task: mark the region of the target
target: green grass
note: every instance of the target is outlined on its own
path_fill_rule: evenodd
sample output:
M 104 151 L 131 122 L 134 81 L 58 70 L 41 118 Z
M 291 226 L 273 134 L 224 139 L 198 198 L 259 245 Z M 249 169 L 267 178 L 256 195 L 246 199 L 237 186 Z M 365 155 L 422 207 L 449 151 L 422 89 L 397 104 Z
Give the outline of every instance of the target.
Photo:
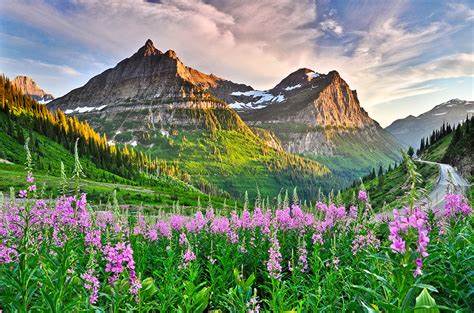
M 160 176 L 153 179 L 145 178 L 135 181 L 121 177 L 98 167 L 88 158 L 84 156 L 80 158 L 86 177 L 81 184 L 81 190 L 87 192 L 92 203 L 106 202 L 112 194 L 113 190 L 117 189 L 117 196 L 122 203 L 136 206 L 145 203 L 152 207 L 169 207 L 178 201 L 181 206 L 195 207 L 199 197 L 202 203 L 206 203 L 208 196 L 197 189 L 177 179 L 167 176 Z M 74 165 L 74 156 L 61 145 L 38 133 L 27 130 L 15 125 L 19 131 L 23 131 L 26 137 L 31 137 L 29 146 L 32 153 L 35 175 L 38 179 L 39 189 L 44 182 L 47 196 L 57 196 L 60 183 L 60 162 L 64 163 L 67 176 L 71 178 Z M 4 132 L 0 131 L 0 159 L 8 160 L 14 164 L 0 163 L 0 191 L 8 193 L 10 185 L 17 191 L 25 186 L 25 170 L 23 165 L 26 161 L 26 153 L 22 143 Z M 222 207 L 224 199 L 223 197 L 213 197 L 213 201 L 216 207 Z M 0 112 L 0 130 L 7 126 L 5 115 Z M 228 204 L 234 203 L 227 199 Z
M 380 177 L 379 177 L 363 183 L 369 194 L 372 205 L 376 210 L 387 209 L 400 208 L 403 195 L 407 192 L 407 175 L 406 170 L 403 164 L 399 165 L 399 166 L 383 175 L 383 184 L 379 186 Z M 428 193 L 434 186 L 439 173 L 439 169 L 437 165 L 422 163 L 416 163 L 417 170 L 423 178 L 423 180 L 418 186 L 418 188 L 422 188 Z M 348 202 L 358 190 L 358 188 L 350 188 L 344 192 L 344 197 Z

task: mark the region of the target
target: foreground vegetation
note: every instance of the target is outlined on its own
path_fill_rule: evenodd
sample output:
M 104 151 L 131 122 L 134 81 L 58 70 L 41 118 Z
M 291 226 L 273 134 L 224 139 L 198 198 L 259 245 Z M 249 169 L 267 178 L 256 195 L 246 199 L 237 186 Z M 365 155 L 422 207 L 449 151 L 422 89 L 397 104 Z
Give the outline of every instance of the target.
M 54 200 L 47 200 L 37 186 L 38 182 L 28 161 L 25 187 L 15 193 L 20 199 L 0 197 L 0 307 L 8 311 L 47 311 L 58 312 L 75 311 L 202 312 L 213 310 L 236 312 L 281 311 L 322 311 L 415 312 L 466 311 L 472 309 L 471 285 L 473 245 L 472 208 L 461 195 L 447 195 L 445 207 L 434 210 L 413 206 L 419 190 L 409 190 L 406 206 L 390 215 L 376 215 L 365 190 L 359 190 L 356 200 L 346 205 L 319 202 L 314 206 L 302 207 L 296 195 L 291 206 L 286 203 L 271 209 L 262 209 L 258 198 L 254 210 L 233 211 L 228 215 L 218 214 L 210 204 L 206 211 L 192 215 L 172 214 L 157 215 L 134 214 L 119 207 L 115 200 L 110 211 L 96 211 L 87 203 L 86 194 L 76 189 L 75 196 L 63 195 Z M 416 176 L 411 167 L 411 180 Z

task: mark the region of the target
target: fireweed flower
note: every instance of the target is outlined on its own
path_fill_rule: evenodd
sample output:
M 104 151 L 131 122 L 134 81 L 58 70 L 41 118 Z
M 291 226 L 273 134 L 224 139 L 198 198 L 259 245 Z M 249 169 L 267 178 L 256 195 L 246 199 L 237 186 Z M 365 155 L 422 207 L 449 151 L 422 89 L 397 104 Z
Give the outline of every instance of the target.
M 428 255 L 427 248 L 429 241 L 428 233 L 429 233 L 428 227 L 427 214 L 417 207 L 412 210 L 406 208 L 399 211 L 393 210 L 394 220 L 389 223 L 389 228 L 390 232 L 389 239 L 392 243 L 390 246 L 393 252 L 403 254 L 408 251 L 411 251 L 411 247 L 415 248 L 414 250 L 418 253 L 418 257 L 415 263 L 417 265 L 413 275 L 417 276 L 421 274 L 422 262 L 422 258 L 427 257 Z
M 20 190 L 19 192 L 19 196 L 20 198 L 24 198 L 27 197 L 27 191 L 25 190 Z
M 270 246 L 268 251 L 269 257 L 268 261 L 267 262 L 267 269 L 269 274 L 271 278 L 278 279 L 280 279 L 281 275 L 282 268 L 281 265 L 282 260 L 282 256 L 280 252 L 280 247 L 276 232 L 276 229 L 273 234 L 270 238 Z
M 187 244 L 188 241 L 185 233 L 184 232 L 180 234 L 179 239 L 179 243 L 180 245 L 184 245 Z
M 32 183 L 34 182 L 35 178 L 33 176 L 32 172 L 28 172 L 26 179 L 27 182 L 31 184 Z
M 188 248 L 183 255 L 183 264 L 185 268 L 190 262 L 195 260 L 196 258 L 196 256 L 193 251 L 192 252 L 190 248 Z
M 353 255 L 357 254 L 360 250 L 366 249 L 372 247 L 376 249 L 380 246 L 380 242 L 376 237 L 372 230 L 368 230 L 365 235 L 363 234 L 356 234 L 354 239 L 352 242 L 352 251 Z
M 300 244 L 298 248 L 298 253 L 299 255 L 298 260 L 298 264 L 301 272 L 306 272 L 308 268 L 307 255 L 308 253 L 306 247 L 306 241 L 304 238 L 304 233 L 300 235 L 301 240 Z
M 109 278 L 109 283 L 113 285 L 118 279 L 120 274 L 126 269 L 128 270 L 131 289 L 130 290 L 131 294 L 136 294 L 141 286 L 139 281 L 136 275 L 135 269 L 135 265 L 133 257 L 133 251 L 130 244 L 127 244 L 123 242 L 120 242 L 113 246 L 109 244 L 105 246 L 103 250 L 104 256 L 107 262 L 105 268 L 105 272 L 112 273 L 112 274 Z
M 90 246 L 95 247 L 100 249 L 102 247 L 101 238 L 101 229 L 93 230 L 88 229 L 86 232 L 85 238 L 85 242 L 86 246 Z
M 362 190 L 359 190 L 358 197 L 359 200 L 363 202 L 366 202 L 368 198 L 366 191 Z
M 81 277 L 84 281 L 84 288 L 87 290 L 91 292 L 89 299 L 90 304 L 94 304 L 97 302 L 98 298 L 98 293 L 100 285 L 100 283 L 98 279 L 94 274 L 94 270 L 92 269 L 88 269 L 86 273 L 82 274 Z
M 18 252 L 12 247 L 8 247 L 2 243 L 0 243 L 0 264 L 8 264 L 6 263 L 16 262 L 18 256 Z
M 457 216 L 467 216 L 472 213 L 472 209 L 462 195 L 454 194 L 447 194 L 444 199 L 445 201 L 444 211 L 444 215 L 449 218 Z

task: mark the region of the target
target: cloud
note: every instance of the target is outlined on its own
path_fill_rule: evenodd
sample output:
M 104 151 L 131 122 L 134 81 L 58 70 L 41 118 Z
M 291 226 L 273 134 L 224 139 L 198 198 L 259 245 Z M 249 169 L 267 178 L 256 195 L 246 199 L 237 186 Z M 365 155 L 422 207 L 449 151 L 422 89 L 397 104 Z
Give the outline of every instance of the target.
M 337 35 L 341 35 L 343 31 L 343 28 L 333 19 L 326 19 L 320 23 L 321 27 L 322 30 L 326 32 L 331 32 Z
M 270 88 L 285 76 L 299 67 L 308 67 L 324 73 L 335 69 L 357 90 L 362 103 L 367 108 L 383 102 L 436 91 L 438 87 L 430 85 L 431 80 L 472 76 L 472 49 L 464 52 L 452 38 L 472 26 L 473 10 L 464 4 L 452 3 L 442 7 L 418 7 L 416 3 L 401 1 L 387 4 L 369 3 L 348 4 L 337 10 L 328 6 L 329 1 L 255 0 L 228 1 L 218 0 L 171 0 L 149 1 L 127 0 L 81 0 L 49 3 L 39 0 L 2 2 L 2 14 L 40 30 L 62 44 L 56 51 L 76 50 L 82 54 L 80 58 L 74 57 L 74 61 L 81 61 L 84 68 L 70 65 L 43 68 L 49 76 L 54 70 L 69 76 L 77 75 L 73 68 L 81 68 L 81 73 L 97 73 L 131 55 L 150 37 L 160 50 L 173 49 L 186 65 L 236 81 L 252 84 L 255 88 Z M 27 60 L 18 60 L 27 64 L 33 60 L 33 55 Z
M 450 10 L 447 11 L 448 16 L 453 17 L 451 18 L 463 19 L 467 21 L 471 21 L 474 20 L 474 10 L 470 8 L 465 4 L 461 3 L 456 3 L 452 2 L 447 4 Z
M 4 57 L 0 57 L 0 63 L 2 66 L 2 68 L 5 68 L 21 65 L 21 66 L 17 68 L 22 68 L 25 73 L 30 69 L 34 69 L 38 71 L 42 71 L 44 73 L 50 73 L 51 75 L 62 74 L 73 76 L 77 76 L 81 74 L 70 66 L 46 63 L 39 61 L 31 59 L 26 58 L 18 59 L 13 59 Z

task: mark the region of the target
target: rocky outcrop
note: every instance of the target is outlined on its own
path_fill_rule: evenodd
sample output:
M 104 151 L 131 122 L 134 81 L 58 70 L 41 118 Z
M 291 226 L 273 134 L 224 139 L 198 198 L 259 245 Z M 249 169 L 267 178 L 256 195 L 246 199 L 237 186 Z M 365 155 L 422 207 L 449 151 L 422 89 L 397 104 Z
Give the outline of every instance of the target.
M 12 80 L 12 84 L 17 88 L 24 94 L 28 95 L 38 102 L 46 103 L 54 99 L 52 95 L 46 92 L 39 86 L 36 83 L 33 79 L 27 76 L 17 76 Z

